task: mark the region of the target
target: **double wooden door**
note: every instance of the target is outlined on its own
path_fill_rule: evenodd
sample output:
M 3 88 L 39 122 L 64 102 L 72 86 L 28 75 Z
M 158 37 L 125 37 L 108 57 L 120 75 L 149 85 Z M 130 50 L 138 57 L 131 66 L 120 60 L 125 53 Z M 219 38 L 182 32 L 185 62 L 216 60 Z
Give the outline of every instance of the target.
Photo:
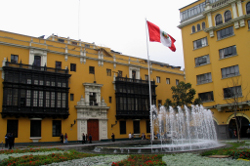
M 91 133 L 92 138 L 92 141 L 98 141 L 99 139 L 99 121 L 96 119 L 91 119 L 87 121 L 88 131 L 88 137 Z

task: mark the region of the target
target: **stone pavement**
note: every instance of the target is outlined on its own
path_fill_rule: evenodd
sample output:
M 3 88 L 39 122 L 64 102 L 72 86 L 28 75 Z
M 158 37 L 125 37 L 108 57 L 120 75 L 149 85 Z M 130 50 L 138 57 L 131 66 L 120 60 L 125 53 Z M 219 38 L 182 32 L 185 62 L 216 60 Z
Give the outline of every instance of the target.
M 129 143 L 136 144 L 149 144 L 152 142 L 149 140 L 142 140 L 139 139 L 135 140 L 116 140 L 115 142 L 109 141 L 94 141 L 91 143 L 87 143 L 83 144 L 79 141 L 80 142 L 70 142 L 66 144 L 58 142 L 48 143 L 44 142 L 40 143 L 24 143 L 26 144 L 19 143 L 15 144 L 14 150 L 16 148 L 21 149 L 34 148 L 32 149 L 39 148 L 59 148 L 67 150 L 72 149 L 79 150 L 83 148 L 81 147 L 88 147 L 102 145 L 112 145 L 127 144 L 131 144 Z M 219 140 L 217 141 L 221 143 L 228 142 L 235 142 L 238 140 L 236 139 L 229 139 L 225 140 Z M 4 143 L 0 143 L 0 150 L 5 150 L 8 149 L 4 147 Z M 249 142 L 250 145 L 250 139 L 244 138 L 240 140 L 242 141 Z

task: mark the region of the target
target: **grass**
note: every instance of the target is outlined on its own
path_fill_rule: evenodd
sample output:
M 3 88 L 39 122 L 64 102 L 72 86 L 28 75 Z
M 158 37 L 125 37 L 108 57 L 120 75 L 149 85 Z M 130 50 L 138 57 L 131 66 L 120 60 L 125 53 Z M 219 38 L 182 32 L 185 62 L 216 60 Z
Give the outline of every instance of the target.
M 250 160 L 250 150 L 245 148 L 241 149 L 238 148 L 241 147 L 245 145 L 247 145 L 243 142 L 241 143 L 227 143 L 231 145 L 231 147 L 218 149 L 206 151 L 206 152 L 201 153 L 201 156 L 205 156 L 218 155 L 228 155 L 234 159 L 240 159 L 238 158 Z
M 178 165 L 179 159 L 181 163 L 186 156 L 186 162 L 191 159 L 190 163 L 195 165 L 194 161 L 202 163 L 206 165 L 207 162 L 211 162 L 210 165 L 214 162 L 220 162 L 220 165 L 227 164 L 231 162 L 235 164 L 242 162 L 241 164 L 244 165 L 246 161 L 237 161 L 236 159 L 250 160 L 250 150 L 243 147 L 248 144 L 242 143 L 227 143 L 231 145 L 230 147 L 217 149 L 213 150 L 209 150 L 202 153 L 200 155 L 188 153 L 178 154 L 164 155 L 160 154 L 148 155 L 141 155 L 143 154 L 124 156 L 120 158 L 110 158 L 110 163 L 113 162 L 111 166 L 138 166 L 142 165 L 149 166 L 162 166 L 171 165 L 174 163 Z M 74 150 L 64 151 L 62 149 L 56 148 L 47 149 L 43 148 L 35 149 L 30 148 L 30 149 L 21 150 L 17 149 L 13 150 L 4 150 L 0 151 L 0 155 L 4 155 L 13 156 L 0 161 L 0 166 L 17 166 L 36 165 L 36 166 L 40 165 L 44 165 L 54 163 L 62 162 L 75 159 L 82 159 L 90 157 L 89 160 L 92 160 L 91 157 L 100 157 L 104 155 L 97 154 L 90 154 L 78 152 Z M 220 160 L 205 158 L 211 155 L 230 155 L 231 159 L 224 160 Z M 44 154 L 43 152 L 48 152 L 48 154 Z M 31 152 L 34 155 L 30 155 Z M 96 160 L 101 162 L 99 159 Z M 24 153 L 24 155 L 20 154 Z M 106 156 L 110 155 L 105 155 Z
M 78 159 L 87 157 L 98 156 L 94 154 L 89 154 L 77 152 L 78 151 L 71 150 L 71 151 L 63 153 L 64 154 L 58 153 L 54 153 L 47 155 L 26 155 L 19 157 L 10 157 L 7 159 L 5 159 L 0 162 L 0 166 L 25 166 L 32 165 L 36 166 L 43 165 L 60 162 L 76 159 Z

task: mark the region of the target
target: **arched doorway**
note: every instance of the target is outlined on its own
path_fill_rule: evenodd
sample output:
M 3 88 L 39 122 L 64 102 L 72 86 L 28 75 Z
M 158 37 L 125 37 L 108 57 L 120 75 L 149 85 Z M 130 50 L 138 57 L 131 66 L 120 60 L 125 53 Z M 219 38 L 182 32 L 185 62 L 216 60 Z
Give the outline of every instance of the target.
M 238 125 L 240 125 L 240 120 L 241 122 L 241 127 L 240 134 L 240 138 L 246 138 L 247 136 L 246 132 L 248 127 L 250 127 L 249 125 L 250 123 L 248 119 L 242 116 L 237 116 Z M 233 133 L 234 133 L 234 129 L 238 134 L 237 130 L 235 117 L 232 117 L 229 123 L 229 134 L 230 138 L 238 138 L 236 137 L 235 137 Z

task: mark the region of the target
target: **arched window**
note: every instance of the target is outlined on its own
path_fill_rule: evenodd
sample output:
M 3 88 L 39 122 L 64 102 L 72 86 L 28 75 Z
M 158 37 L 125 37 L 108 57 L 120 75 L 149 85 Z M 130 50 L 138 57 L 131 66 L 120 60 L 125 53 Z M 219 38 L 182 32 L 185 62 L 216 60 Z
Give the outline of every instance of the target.
M 232 19 L 231 16 L 231 12 L 230 11 L 226 11 L 224 14 L 225 22 L 226 22 Z
M 206 22 L 202 22 L 202 29 L 205 29 L 206 28 L 205 23 Z
M 246 5 L 246 10 L 247 14 L 250 14 L 250 3 L 249 1 Z
M 215 20 L 216 21 L 216 25 L 219 25 L 223 23 L 222 21 L 222 17 L 221 14 L 217 14 L 219 15 L 216 15 Z
M 192 26 L 192 33 L 196 32 L 195 31 L 195 26 Z
M 200 24 L 197 24 L 197 31 L 200 31 Z

